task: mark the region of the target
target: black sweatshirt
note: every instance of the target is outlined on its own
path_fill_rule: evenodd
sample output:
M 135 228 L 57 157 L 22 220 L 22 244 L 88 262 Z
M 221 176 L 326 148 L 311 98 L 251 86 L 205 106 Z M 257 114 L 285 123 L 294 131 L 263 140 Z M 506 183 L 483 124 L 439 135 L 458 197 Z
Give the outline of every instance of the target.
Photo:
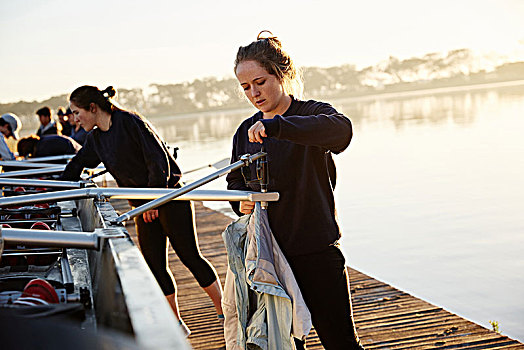
M 103 131 L 97 128 L 88 133 L 85 144 L 81 150 L 70 162 L 62 175 L 63 180 L 78 180 L 84 167 L 97 167 L 101 161 L 120 187 L 138 187 L 173 188 L 179 181 L 181 172 L 173 157 L 168 151 L 164 143 L 149 123 L 139 116 L 126 111 L 116 110 L 111 113 L 111 125 L 108 131 Z M 131 205 L 139 205 L 143 201 L 132 201 Z
M 349 119 L 336 111 L 330 104 L 314 101 L 300 101 L 293 99 L 289 109 L 281 116 L 277 115 L 272 119 L 262 119 L 262 112 L 257 113 L 242 123 L 234 136 L 233 143 L 232 162 L 237 161 L 241 155 L 248 153 L 252 154 L 261 150 L 261 144 L 249 142 L 247 130 L 260 119 L 264 125 L 268 137 L 264 139 L 264 146 L 268 156 L 269 180 L 268 191 L 280 192 L 279 202 L 270 202 L 268 208 L 269 224 L 278 243 L 286 256 L 293 256 L 320 252 L 340 238 L 340 232 L 336 221 L 332 185 L 335 179 L 335 167 L 330 153 L 341 153 L 349 144 L 352 137 L 352 127 Z M 254 184 L 247 186 L 239 169 L 227 175 L 228 189 L 251 190 L 259 191 L 260 187 Z M 251 180 L 256 178 L 256 165 L 250 165 Z M 232 202 L 233 209 L 239 216 L 239 202 Z
M 33 156 L 34 157 L 54 156 L 59 155 L 74 154 L 78 152 L 82 147 L 82 146 L 72 139 L 66 136 L 49 134 L 51 135 L 47 135 L 41 136 L 40 140 L 37 142 Z

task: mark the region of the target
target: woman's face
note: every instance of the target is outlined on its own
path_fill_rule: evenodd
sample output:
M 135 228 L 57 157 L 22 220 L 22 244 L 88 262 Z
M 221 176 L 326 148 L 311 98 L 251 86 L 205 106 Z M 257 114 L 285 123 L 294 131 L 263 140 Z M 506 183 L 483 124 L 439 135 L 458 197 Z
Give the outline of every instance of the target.
M 250 102 L 258 109 L 264 113 L 264 116 L 268 116 L 272 117 L 277 114 L 285 112 L 285 107 L 282 111 L 287 102 L 286 98 L 287 96 L 281 83 L 276 76 L 268 73 L 266 69 L 261 66 L 257 61 L 247 60 L 239 63 L 236 69 L 236 76 L 246 95 Z
M 77 123 L 87 131 L 92 130 L 96 125 L 96 114 L 88 110 L 76 106 L 74 102 L 70 102 L 70 108 L 73 114 L 73 117 L 76 123 Z

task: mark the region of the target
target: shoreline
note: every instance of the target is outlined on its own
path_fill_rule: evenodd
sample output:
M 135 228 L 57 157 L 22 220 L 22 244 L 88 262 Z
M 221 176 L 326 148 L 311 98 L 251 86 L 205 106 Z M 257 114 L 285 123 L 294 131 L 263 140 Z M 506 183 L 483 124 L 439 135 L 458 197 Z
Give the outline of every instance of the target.
M 494 89 L 508 87 L 524 86 L 524 79 L 504 81 L 480 83 L 444 86 L 440 87 L 421 87 L 414 89 L 399 90 L 395 91 L 395 85 L 380 91 L 373 91 L 362 93 L 348 93 L 344 96 L 336 94 L 331 95 L 322 95 L 306 94 L 305 100 L 312 98 L 315 99 L 323 99 L 335 102 L 343 102 L 347 103 L 371 101 L 381 99 L 397 99 L 436 94 L 457 93 L 465 91 L 475 91 L 489 89 Z M 197 115 L 203 116 L 210 115 L 214 115 L 218 113 L 223 113 L 227 115 L 242 113 L 250 113 L 257 110 L 252 107 L 243 107 L 239 105 L 228 108 L 218 108 L 202 110 L 198 110 L 176 114 L 161 114 L 157 115 L 143 114 L 150 121 L 159 120 L 186 118 L 191 118 Z M 37 129 L 38 123 L 35 118 L 34 122 L 23 121 L 28 127 Z M 0 106 L 5 105 L 14 105 L 20 103 L 35 103 L 35 101 L 29 102 L 24 101 L 13 102 L 0 104 Z M 32 116 L 20 115 L 18 116 L 26 119 Z M 45 104 L 46 100 L 37 102 L 39 104 Z
M 314 99 L 324 99 L 333 102 L 343 102 L 347 103 L 362 102 L 385 99 L 399 99 L 438 94 L 439 95 L 443 94 L 495 89 L 509 87 L 524 86 L 524 79 L 516 80 L 496 82 L 482 83 L 459 85 L 453 85 L 446 87 L 432 87 L 408 90 L 396 91 L 389 91 L 394 89 L 386 89 L 382 92 L 376 92 L 356 95 L 349 93 L 347 97 L 337 95 L 329 96 L 308 96 L 303 100 Z M 167 119 L 192 118 L 197 115 L 201 116 L 212 115 L 219 113 L 223 113 L 227 115 L 242 113 L 249 113 L 257 110 L 253 107 L 239 107 L 235 108 L 213 109 L 183 113 L 176 115 L 166 115 L 146 116 L 151 121 L 162 119 L 164 121 Z

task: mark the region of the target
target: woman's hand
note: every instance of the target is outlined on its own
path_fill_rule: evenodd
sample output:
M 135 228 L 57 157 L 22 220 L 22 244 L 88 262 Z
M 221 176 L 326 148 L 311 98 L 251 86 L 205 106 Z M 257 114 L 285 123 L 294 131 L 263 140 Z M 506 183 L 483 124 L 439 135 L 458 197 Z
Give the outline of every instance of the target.
M 153 209 L 143 213 L 143 218 L 146 223 L 150 223 L 154 221 L 159 215 L 159 213 L 157 209 Z
M 252 213 L 255 205 L 255 202 L 247 201 L 241 201 L 240 204 L 240 212 L 244 214 L 248 214 Z
M 248 133 L 249 140 L 250 142 L 254 142 L 263 143 L 263 138 L 267 137 L 267 133 L 266 135 L 264 124 L 260 121 L 257 121 L 254 125 L 249 128 Z

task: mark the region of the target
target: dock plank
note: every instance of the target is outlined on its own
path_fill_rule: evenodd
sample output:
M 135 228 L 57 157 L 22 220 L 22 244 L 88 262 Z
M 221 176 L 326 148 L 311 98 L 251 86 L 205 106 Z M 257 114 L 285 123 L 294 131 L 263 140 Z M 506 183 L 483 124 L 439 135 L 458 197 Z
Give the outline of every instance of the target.
M 458 316 L 375 279 L 363 273 L 348 267 L 350 279 L 355 323 L 362 342 L 367 349 L 482 349 L 524 350 L 523 344 Z M 189 341 L 194 349 L 224 349 L 225 345 L 221 326 L 212 303 L 188 270 L 180 261 L 171 248 L 169 254 L 169 263 L 177 282 L 179 306 L 183 319 L 191 330 Z M 225 227 L 230 223 L 231 219 L 204 206 L 195 201 L 196 217 L 199 243 L 202 254 L 213 264 L 222 282 L 224 282 L 227 265 L 226 253 L 221 234 Z M 312 350 L 323 349 L 314 329 L 307 339 L 307 348 Z M 112 200 L 112 204 L 119 213 L 130 210 L 126 200 Z M 133 223 L 129 221 L 126 226 L 136 244 L 136 235 Z

